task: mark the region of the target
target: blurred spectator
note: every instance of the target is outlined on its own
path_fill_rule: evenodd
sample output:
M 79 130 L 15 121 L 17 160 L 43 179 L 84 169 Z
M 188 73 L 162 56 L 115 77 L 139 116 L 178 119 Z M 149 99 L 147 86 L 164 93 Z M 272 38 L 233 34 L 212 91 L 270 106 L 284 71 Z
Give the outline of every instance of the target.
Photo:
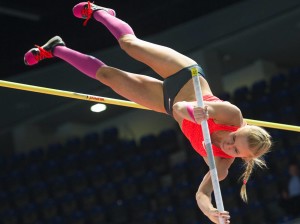
M 287 184 L 287 185 L 283 190 L 281 194 L 282 198 L 281 204 L 288 214 L 297 217 L 295 216 L 300 216 L 300 175 L 298 163 L 294 162 L 290 164 L 288 170 L 289 174 L 289 178 Z

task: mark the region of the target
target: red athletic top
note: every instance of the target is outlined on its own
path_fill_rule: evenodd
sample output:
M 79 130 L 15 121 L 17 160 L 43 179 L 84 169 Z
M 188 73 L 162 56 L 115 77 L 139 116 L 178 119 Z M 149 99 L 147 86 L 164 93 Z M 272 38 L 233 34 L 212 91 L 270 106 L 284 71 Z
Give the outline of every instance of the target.
M 188 120 L 184 119 L 182 123 L 182 130 L 184 134 L 189 140 L 194 149 L 198 152 L 201 156 L 206 157 L 207 155 L 206 151 L 203 145 L 204 144 L 204 140 L 201 125 L 195 123 Z M 215 131 L 219 131 L 223 130 L 231 132 L 235 131 L 240 128 L 236 126 L 231 126 L 220 124 L 216 124 L 212 118 L 211 118 L 207 120 L 210 134 L 211 136 Z M 213 152 L 214 156 L 218 157 L 229 158 L 234 158 L 228 155 L 218 147 L 212 145 Z M 204 101 L 208 101 L 221 102 L 223 101 L 214 96 L 210 95 L 204 95 L 203 98 Z

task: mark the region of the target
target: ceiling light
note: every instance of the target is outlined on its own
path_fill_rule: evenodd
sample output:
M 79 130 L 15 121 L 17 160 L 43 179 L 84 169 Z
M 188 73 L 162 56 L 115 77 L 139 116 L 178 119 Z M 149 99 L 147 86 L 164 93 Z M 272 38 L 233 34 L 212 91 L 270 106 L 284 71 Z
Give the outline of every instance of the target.
M 101 104 L 99 103 L 97 104 L 96 104 L 92 106 L 90 107 L 92 108 L 90 108 L 92 112 L 97 112 L 98 113 L 103 111 L 107 109 L 105 108 L 107 108 L 105 104 Z
M 6 15 L 23 19 L 34 21 L 38 21 L 40 20 L 40 16 L 32 13 L 25 12 L 20 10 L 9 8 L 4 7 L 0 6 L 0 14 Z

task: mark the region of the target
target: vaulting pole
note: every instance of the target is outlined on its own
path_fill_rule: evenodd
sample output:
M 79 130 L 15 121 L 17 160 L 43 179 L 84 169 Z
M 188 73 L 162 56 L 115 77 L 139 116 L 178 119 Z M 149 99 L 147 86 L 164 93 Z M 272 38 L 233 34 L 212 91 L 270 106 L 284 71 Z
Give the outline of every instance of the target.
M 214 158 L 211 139 L 207 120 L 206 119 L 201 122 L 201 126 L 204 140 L 205 150 L 206 148 L 207 157 L 209 162 L 209 166 L 210 172 L 213 188 L 216 204 L 217 210 L 220 212 L 225 212 L 224 208 L 221 192 L 219 183 L 217 170 Z M 191 69 L 191 71 L 195 93 L 197 101 L 197 106 L 204 108 L 204 104 L 203 99 L 200 82 L 199 77 L 198 69 L 195 67 Z M 225 224 L 225 220 L 219 216 L 219 220 L 220 224 Z

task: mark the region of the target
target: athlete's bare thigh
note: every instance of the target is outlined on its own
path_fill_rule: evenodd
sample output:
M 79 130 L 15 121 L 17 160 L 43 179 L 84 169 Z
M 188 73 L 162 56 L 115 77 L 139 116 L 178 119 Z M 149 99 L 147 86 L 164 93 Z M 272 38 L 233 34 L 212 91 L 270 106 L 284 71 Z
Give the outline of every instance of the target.
M 163 46 L 145 41 L 139 39 L 133 35 L 125 35 L 119 39 L 119 43 L 122 49 L 128 54 L 135 59 L 142 62 L 150 67 L 158 74 L 165 79 L 166 78 L 174 74 L 180 70 L 186 67 L 196 64 L 196 62 L 190 58 L 168 47 Z

